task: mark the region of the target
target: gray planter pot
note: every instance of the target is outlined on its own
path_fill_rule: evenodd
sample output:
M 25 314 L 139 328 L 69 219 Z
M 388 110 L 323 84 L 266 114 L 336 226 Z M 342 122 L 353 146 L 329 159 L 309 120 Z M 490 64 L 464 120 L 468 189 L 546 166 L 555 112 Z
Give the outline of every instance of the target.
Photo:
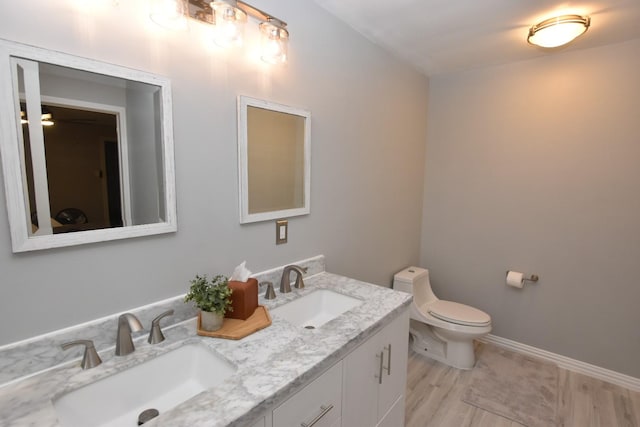
M 223 315 L 218 314 L 214 312 L 207 312 L 201 310 L 201 329 L 207 331 L 212 332 L 217 330 L 221 328 L 223 323 L 224 317 Z

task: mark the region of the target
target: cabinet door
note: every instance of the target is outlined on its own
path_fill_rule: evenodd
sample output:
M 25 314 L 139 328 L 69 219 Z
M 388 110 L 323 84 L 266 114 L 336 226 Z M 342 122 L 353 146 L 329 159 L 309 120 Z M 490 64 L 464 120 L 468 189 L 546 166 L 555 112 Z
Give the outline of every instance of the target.
M 251 427 L 266 427 L 266 417 L 263 417 L 250 426 Z
M 316 427 L 339 427 L 342 408 L 342 361 L 332 367 L 273 411 L 273 427 L 289 427 L 309 425 Z
M 344 372 L 343 425 L 350 427 L 375 427 L 383 417 L 388 418 L 390 425 L 402 426 L 404 418 L 404 407 L 398 417 L 398 411 L 392 411 L 392 415 L 386 416 L 392 407 L 404 393 L 406 382 L 408 344 L 409 312 L 408 308 L 381 331 L 362 344 L 344 359 Z
M 379 422 L 376 427 L 393 427 L 404 426 L 405 406 L 405 400 L 404 395 L 401 395 L 391 408 L 382 418 Z
M 409 335 L 408 331 L 409 327 L 409 312 L 407 309 L 380 333 L 381 348 L 384 357 L 383 364 L 383 376 L 382 381 L 379 387 L 378 398 L 378 420 L 385 416 L 399 398 L 405 393 L 407 369 L 408 345 Z
M 374 427 L 377 422 L 377 396 L 378 380 L 376 376 L 379 370 L 380 359 L 375 356 L 380 355 L 379 346 L 376 335 L 363 343 L 344 359 L 344 374 L 343 417 L 343 425 L 350 427 Z

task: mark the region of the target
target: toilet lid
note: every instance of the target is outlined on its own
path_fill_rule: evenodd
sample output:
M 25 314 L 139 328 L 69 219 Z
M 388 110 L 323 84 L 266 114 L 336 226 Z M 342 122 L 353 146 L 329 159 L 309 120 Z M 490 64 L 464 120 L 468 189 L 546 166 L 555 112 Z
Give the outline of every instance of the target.
M 441 320 L 467 326 L 485 326 L 491 324 L 491 319 L 488 314 L 478 309 L 462 304 L 450 301 L 438 300 L 429 306 L 428 311 L 431 315 Z

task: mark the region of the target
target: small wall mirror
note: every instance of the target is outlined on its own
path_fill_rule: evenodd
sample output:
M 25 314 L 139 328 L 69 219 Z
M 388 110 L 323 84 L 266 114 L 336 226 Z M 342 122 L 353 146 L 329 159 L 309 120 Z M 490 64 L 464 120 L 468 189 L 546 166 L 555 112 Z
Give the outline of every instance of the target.
M 238 136 L 240 196 L 240 223 L 247 223 L 308 214 L 310 210 L 310 111 L 243 96 L 238 97 Z
M 19 252 L 171 232 L 176 230 L 176 217 L 170 83 L 167 79 L 151 74 L 52 51 L 0 40 L 0 119 L 2 160 L 13 250 Z

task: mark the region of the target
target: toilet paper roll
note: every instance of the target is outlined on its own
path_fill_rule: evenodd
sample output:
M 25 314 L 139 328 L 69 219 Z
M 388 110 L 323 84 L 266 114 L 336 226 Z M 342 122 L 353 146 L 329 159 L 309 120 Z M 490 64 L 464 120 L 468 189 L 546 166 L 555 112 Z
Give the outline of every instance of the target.
M 506 278 L 506 284 L 513 287 L 519 288 L 523 288 L 524 284 L 524 274 L 520 272 L 510 271 L 508 271 Z

